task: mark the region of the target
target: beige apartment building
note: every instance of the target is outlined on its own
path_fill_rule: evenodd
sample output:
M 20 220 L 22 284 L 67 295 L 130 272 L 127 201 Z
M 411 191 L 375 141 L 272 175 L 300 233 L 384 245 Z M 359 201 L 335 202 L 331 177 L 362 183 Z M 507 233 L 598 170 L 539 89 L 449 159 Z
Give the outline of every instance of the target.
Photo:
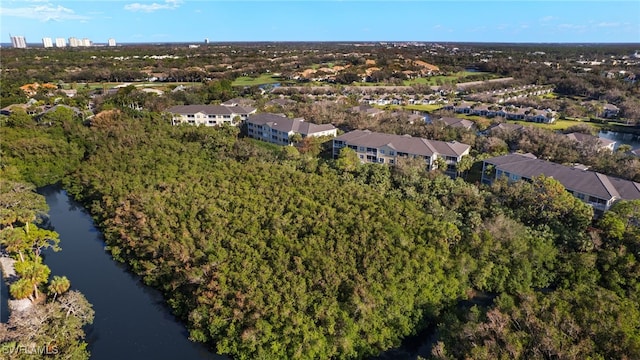
M 255 108 L 236 106 L 208 105 L 178 105 L 165 110 L 172 115 L 172 122 L 174 125 L 185 124 L 208 126 L 219 126 L 225 124 L 234 126 L 238 124 L 233 120 L 237 117 L 242 121 L 246 120 L 249 115 L 256 112 Z
M 372 132 L 368 130 L 355 130 L 336 137 L 333 141 L 333 153 L 336 158 L 343 147 L 354 149 L 362 163 L 396 164 L 399 158 L 413 158 L 424 159 L 429 170 L 435 169 L 437 165 L 436 159 L 441 158 L 447 163 L 446 173 L 455 173 L 456 164 L 465 156 L 469 154 L 470 146 L 456 141 L 450 142 L 432 140 L 406 135 L 400 135 Z
M 288 118 L 283 115 L 268 113 L 261 113 L 259 114 L 253 114 L 248 117 L 246 121 L 247 129 L 247 135 L 250 137 L 279 145 L 292 145 L 291 136 L 295 134 L 300 134 L 302 138 L 309 137 L 332 136 L 336 136 L 337 130 L 332 124 L 323 124 L 319 125 L 308 122 L 301 118 L 292 119 Z

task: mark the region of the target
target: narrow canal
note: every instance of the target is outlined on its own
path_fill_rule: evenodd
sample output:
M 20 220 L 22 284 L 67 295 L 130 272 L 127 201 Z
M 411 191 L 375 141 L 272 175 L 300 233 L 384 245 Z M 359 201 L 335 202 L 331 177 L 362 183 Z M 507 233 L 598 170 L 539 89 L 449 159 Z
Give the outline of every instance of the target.
M 163 300 L 161 293 L 143 284 L 140 278 L 127 270 L 126 266 L 113 260 L 108 252 L 104 251 L 104 243 L 101 234 L 95 227 L 92 219 L 82 206 L 69 198 L 65 192 L 57 187 L 48 187 L 40 190 L 49 206 L 49 225 L 60 234 L 60 252 L 47 251 L 44 255 L 44 261 L 51 269 L 52 275 L 65 275 L 70 279 L 72 289 L 80 290 L 93 305 L 95 313 L 94 323 L 87 330 L 88 348 L 93 359 L 228 359 L 214 353 L 202 345 L 189 341 L 187 330 L 170 312 Z

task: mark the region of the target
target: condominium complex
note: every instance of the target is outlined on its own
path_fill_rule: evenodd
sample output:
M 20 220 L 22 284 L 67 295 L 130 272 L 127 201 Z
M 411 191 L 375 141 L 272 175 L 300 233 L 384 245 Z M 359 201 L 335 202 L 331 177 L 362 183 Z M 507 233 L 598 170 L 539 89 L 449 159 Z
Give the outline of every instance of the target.
M 116 46 L 116 43 L 115 39 L 111 38 L 109 39 L 108 40 L 108 46 L 112 47 Z
M 237 125 L 234 121 L 236 117 L 242 120 L 246 120 L 248 115 L 256 112 L 255 108 L 236 106 L 210 105 L 181 105 L 171 107 L 166 111 L 172 115 L 172 121 L 173 125 L 184 124 L 211 126 L 217 126 L 225 124 L 232 125 Z
M 584 170 L 580 168 L 566 166 L 539 159 L 531 154 L 520 154 L 515 153 L 483 160 L 482 183 L 490 184 L 497 179 L 504 177 L 509 181 L 530 180 L 537 176 L 542 175 L 556 179 L 574 196 L 593 207 L 596 214 L 600 215 L 611 207 L 617 200 L 633 200 L 640 199 L 640 183 L 609 176 L 593 171 Z
M 13 48 L 25 48 L 27 47 L 26 40 L 24 36 L 10 36 Z
M 55 46 L 58 48 L 62 48 L 66 47 L 66 39 L 64 38 L 56 38 L 55 41 Z
M 42 39 L 42 43 L 44 48 L 51 48 L 53 47 L 53 43 L 51 38 L 47 37 L 43 38 Z
M 423 159 L 426 163 L 429 170 L 437 168 L 437 158 L 443 159 L 447 165 L 446 171 L 452 173 L 456 172 L 456 165 L 464 156 L 469 154 L 470 146 L 456 141 L 448 142 L 432 140 L 406 135 L 400 135 L 372 132 L 368 130 L 355 130 L 337 137 L 333 141 L 333 151 L 334 157 L 338 156 L 342 148 L 347 147 L 353 149 L 357 154 L 361 162 L 392 164 L 396 164 L 400 158 L 406 158 Z
M 247 135 L 250 137 L 279 145 L 292 145 L 292 136 L 295 134 L 300 134 L 302 138 L 308 137 L 337 136 L 337 130 L 332 124 L 324 124 L 320 125 L 307 122 L 301 118 L 291 119 L 279 114 L 265 113 L 259 114 L 253 114 L 248 117 L 246 121 L 247 127 Z

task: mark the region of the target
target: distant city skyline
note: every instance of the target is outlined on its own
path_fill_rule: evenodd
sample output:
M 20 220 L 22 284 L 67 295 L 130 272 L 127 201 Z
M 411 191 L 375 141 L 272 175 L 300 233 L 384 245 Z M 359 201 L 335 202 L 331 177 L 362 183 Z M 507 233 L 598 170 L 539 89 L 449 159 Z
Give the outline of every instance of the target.
M 42 44 L 42 38 L 90 38 L 94 43 L 107 44 L 110 38 L 120 43 L 204 42 L 205 37 L 211 42 L 258 41 L 409 41 L 432 42 L 505 42 L 528 43 L 640 43 L 640 1 L 477 1 L 366 1 L 350 0 L 307 1 L 303 0 L 277 1 L 262 0 L 239 1 L 138 0 L 103 1 L 3 0 L 0 6 L 1 43 L 11 43 L 10 35 L 25 37 L 28 44 Z

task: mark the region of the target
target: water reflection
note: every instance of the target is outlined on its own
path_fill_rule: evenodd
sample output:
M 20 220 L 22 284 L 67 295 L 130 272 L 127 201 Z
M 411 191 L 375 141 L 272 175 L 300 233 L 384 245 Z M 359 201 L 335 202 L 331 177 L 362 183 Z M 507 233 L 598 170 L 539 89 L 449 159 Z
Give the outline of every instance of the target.
M 62 252 L 45 251 L 45 262 L 51 269 L 52 275 L 64 275 L 68 277 L 74 289 L 80 290 L 93 305 L 95 312 L 94 324 L 87 329 L 87 338 L 93 359 L 227 359 L 215 354 L 203 345 L 189 342 L 187 329 L 171 314 L 160 292 L 147 286 L 123 264 L 114 261 L 104 249 L 104 242 L 100 233 L 94 226 L 91 218 L 80 205 L 68 198 L 65 192 L 56 187 L 47 187 L 39 191 L 44 195 L 49 206 L 49 223 L 60 235 Z

